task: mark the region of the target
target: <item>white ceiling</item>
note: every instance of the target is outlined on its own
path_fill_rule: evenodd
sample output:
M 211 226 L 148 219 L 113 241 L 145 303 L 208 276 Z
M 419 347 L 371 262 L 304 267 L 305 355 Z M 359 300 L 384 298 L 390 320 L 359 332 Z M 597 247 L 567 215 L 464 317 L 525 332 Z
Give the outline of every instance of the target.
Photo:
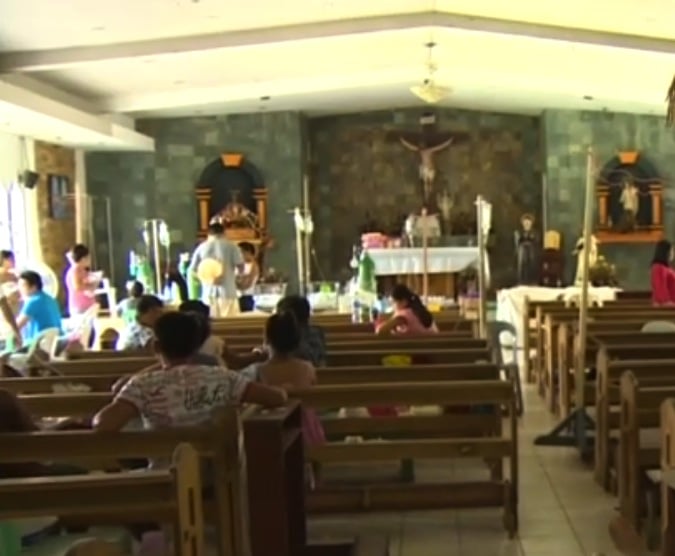
M 664 95 L 675 69 L 675 0 L 566 0 L 563 7 L 558 0 L 253 0 L 120 0 L 114 3 L 91 0 L 0 0 L 0 70 L 10 84 L 23 86 L 53 102 L 56 94 L 64 112 L 64 128 L 60 131 L 54 105 L 42 121 L 43 103 L 21 106 L 14 114 L 9 106 L 14 102 L 0 95 L 0 126 L 16 133 L 35 134 L 92 148 L 152 148 L 152 144 L 132 132 L 130 119 L 111 126 L 109 117 L 100 114 L 119 113 L 137 117 L 161 117 L 273 110 L 298 110 L 319 114 L 422 105 L 408 90 L 426 76 L 424 42 L 436 41 L 437 81 L 453 90 L 443 105 L 463 108 L 536 114 L 547 108 L 582 109 L 664 114 Z

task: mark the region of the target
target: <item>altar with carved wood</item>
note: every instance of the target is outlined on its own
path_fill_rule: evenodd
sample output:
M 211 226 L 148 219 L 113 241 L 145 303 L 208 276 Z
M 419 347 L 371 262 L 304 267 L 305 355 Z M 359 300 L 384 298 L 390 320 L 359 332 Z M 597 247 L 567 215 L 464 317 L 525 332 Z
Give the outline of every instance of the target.
M 455 295 L 457 288 L 457 274 L 471 267 L 477 267 L 479 259 L 479 247 L 471 246 L 457 247 L 428 247 L 426 255 L 426 266 L 429 277 L 429 295 L 451 296 Z M 405 247 L 401 248 L 370 248 L 368 253 L 375 264 L 375 274 L 382 281 L 388 283 L 394 282 L 405 283 L 415 291 L 422 292 L 425 263 L 424 249 L 415 247 Z
M 254 163 L 240 153 L 225 152 L 206 166 L 200 175 L 195 192 L 197 202 L 198 240 L 205 239 L 210 224 L 217 222 L 223 225 L 226 237 L 235 242 L 247 242 L 255 246 L 261 265 L 265 249 L 272 242 L 268 232 L 267 211 L 267 191 L 262 174 Z

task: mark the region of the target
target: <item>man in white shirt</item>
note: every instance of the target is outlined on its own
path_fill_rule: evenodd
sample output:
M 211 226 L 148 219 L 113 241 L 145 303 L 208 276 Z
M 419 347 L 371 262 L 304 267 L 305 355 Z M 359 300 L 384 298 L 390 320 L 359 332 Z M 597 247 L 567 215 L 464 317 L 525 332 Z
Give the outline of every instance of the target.
M 239 309 L 236 285 L 236 271 L 242 272 L 244 268 L 244 261 L 238 246 L 226 238 L 222 224 L 213 222 L 209 227 L 207 240 L 199 245 L 193 254 L 189 268 L 189 272 L 195 274 L 201 282 L 202 290 L 202 301 L 211 307 L 211 317 L 224 317 L 239 314 Z

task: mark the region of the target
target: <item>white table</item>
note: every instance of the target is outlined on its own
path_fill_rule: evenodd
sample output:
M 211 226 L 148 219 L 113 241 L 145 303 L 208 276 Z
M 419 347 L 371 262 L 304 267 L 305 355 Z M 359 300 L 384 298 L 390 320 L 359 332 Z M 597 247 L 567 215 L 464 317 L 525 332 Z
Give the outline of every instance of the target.
M 423 248 L 411 247 L 411 248 L 368 249 L 368 253 L 375 263 L 375 274 L 379 276 L 392 275 L 423 274 Z M 429 274 L 452 273 L 460 272 L 473 265 L 477 265 L 479 257 L 478 247 L 428 247 L 427 252 L 427 268 Z
M 554 301 L 559 298 L 570 299 L 581 295 L 581 288 L 577 287 L 557 288 L 551 288 L 535 286 L 519 286 L 512 288 L 497 291 L 497 305 L 496 320 L 508 322 L 515 327 L 517 334 L 517 347 L 519 351 L 518 363 L 522 369 L 524 365 L 524 360 L 527 354 L 523 354 L 524 336 L 527 332 L 523 327 L 523 314 L 526 297 L 529 301 L 538 302 Z M 604 302 L 614 300 L 619 289 L 608 287 L 589 287 L 589 298 L 598 302 Z

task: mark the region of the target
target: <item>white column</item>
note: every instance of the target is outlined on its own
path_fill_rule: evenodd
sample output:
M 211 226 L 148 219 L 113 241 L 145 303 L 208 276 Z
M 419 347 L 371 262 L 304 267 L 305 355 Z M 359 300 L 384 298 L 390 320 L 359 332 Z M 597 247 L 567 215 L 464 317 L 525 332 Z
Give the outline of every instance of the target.
M 85 153 L 82 149 L 75 149 L 75 169 L 74 174 L 75 178 L 74 185 L 75 213 L 75 224 L 76 242 L 88 244 L 89 240 L 88 228 L 90 220 L 88 199 L 87 195 L 86 178 Z

